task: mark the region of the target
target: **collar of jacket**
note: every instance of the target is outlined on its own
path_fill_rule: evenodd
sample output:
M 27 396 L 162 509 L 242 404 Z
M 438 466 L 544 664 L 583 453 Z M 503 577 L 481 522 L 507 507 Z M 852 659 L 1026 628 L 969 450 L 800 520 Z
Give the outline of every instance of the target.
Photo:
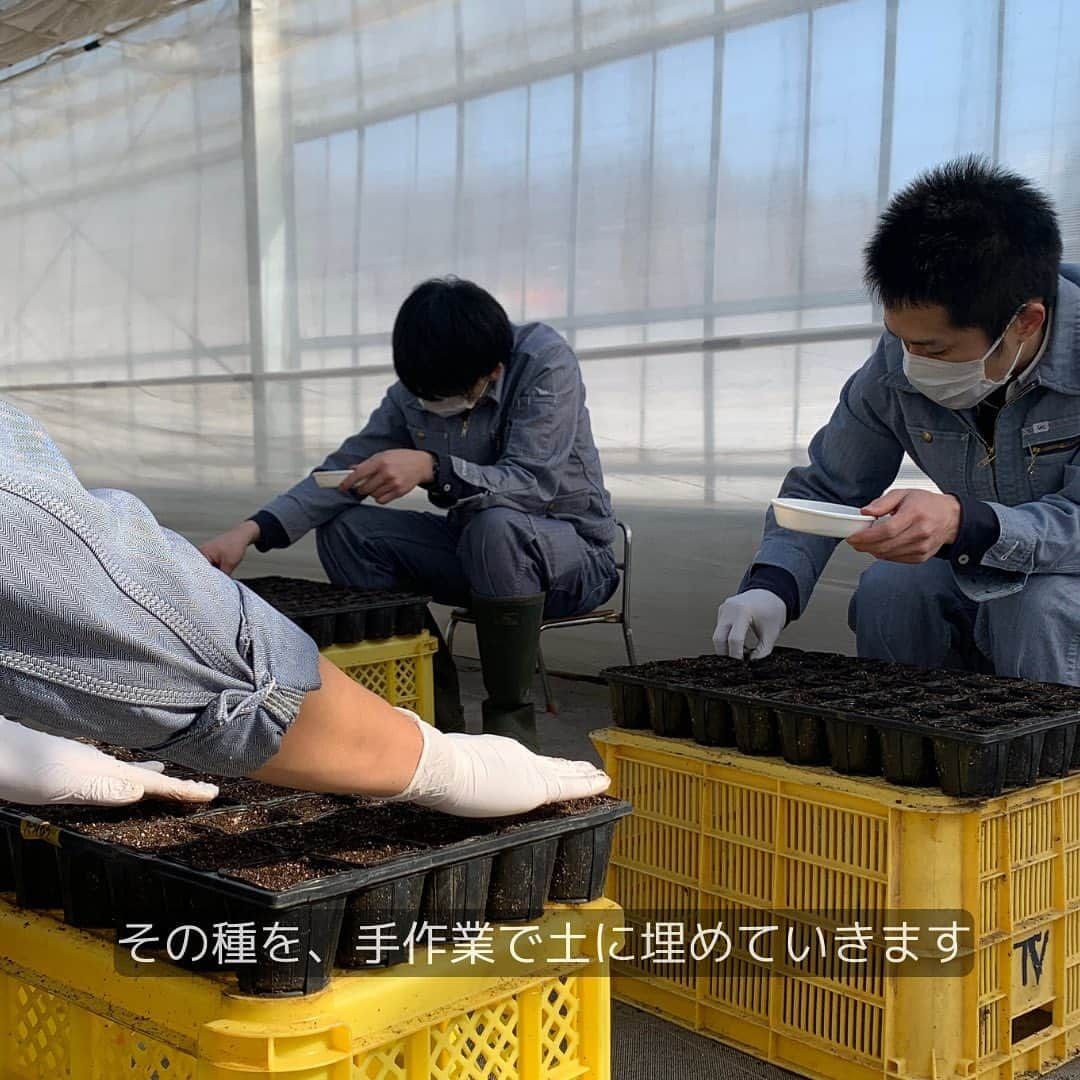
M 1055 300 L 1049 332 L 1051 336 L 1049 345 L 1032 378 L 1032 383 L 1066 395 L 1080 395 L 1080 265 L 1063 266 L 1058 281 L 1058 294 Z M 887 370 L 883 382 L 891 388 L 910 393 L 920 393 L 910 383 L 903 371 L 903 352 L 899 339 L 886 332 L 884 336 L 885 341 Z

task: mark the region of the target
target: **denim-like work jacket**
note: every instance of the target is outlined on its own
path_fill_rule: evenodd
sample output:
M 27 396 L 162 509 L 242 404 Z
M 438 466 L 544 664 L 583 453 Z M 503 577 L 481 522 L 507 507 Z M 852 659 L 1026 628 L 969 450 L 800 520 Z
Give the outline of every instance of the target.
M 386 449 L 403 448 L 428 451 L 437 458 L 437 482 L 429 491 L 430 500 L 465 523 L 473 513 L 497 506 L 570 522 L 584 539 L 607 545 L 615 539 L 614 519 L 593 434 L 579 362 L 567 342 L 549 325 L 534 323 L 515 327 L 513 352 L 500 379 L 492 383 L 472 411 L 445 419 L 426 410 L 400 382 L 394 383 L 361 432 L 352 436 L 322 462 L 317 471 L 347 469 Z M 358 503 L 358 496 L 318 487 L 311 475 L 263 507 L 281 524 L 290 543 Z
M 862 507 L 876 498 L 896 479 L 905 451 L 943 491 L 985 502 L 998 520 L 999 536 L 977 565 L 953 566 L 958 585 L 972 600 L 983 601 L 1020 591 L 1031 574 L 1080 575 L 1080 266 L 1064 266 L 1052 308 L 1047 347 L 1039 363 L 1025 376 L 998 415 L 991 445 L 979 433 L 973 409 L 955 411 L 942 407 L 915 390 L 904 374 L 900 340 L 885 332 L 868 362 L 847 381 L 832 417 L 810 442 L 809 464 L 789 471 L 781 495 Z M 801 612 L 838 541 L 781 529 L 770 509 L 761 545 L 752 565 L 776 566 L 788 571 L 797 582 Z
M 136 497 L 118 490 L 86 490 L 62 454 L 36 422 L 8 402 L 0 401 L 0 712 L 40 730 L 63 736 L 96 738 L 112 745 L 153 750 L 165 759 L 218 775 L 243 775 L 259 768 L 276 753 L 283 735 L 296 716 L 305 693 L 320 686 L 317 648 L 310 638 L 253 593 L 211 566 L 195 547 L 159 524 Z

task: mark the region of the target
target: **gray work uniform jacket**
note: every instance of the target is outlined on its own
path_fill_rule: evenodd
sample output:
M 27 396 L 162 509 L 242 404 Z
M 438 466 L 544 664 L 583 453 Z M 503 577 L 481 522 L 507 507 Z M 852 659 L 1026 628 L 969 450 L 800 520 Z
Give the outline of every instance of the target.
M 568 343 L 550 326 L 534 323 L 515 327 L 513 351 L 501 378 L 494 382 L 470 412 L 446 419 L 427 411 L 399 381 L 392 385 L 362 431 L 350 437 L 315 470 L 345 470 L 386 449 L 405 448 L 428 451 L 437 458 L 437 481 L 428 494 L 431 501 L 465 523 L 476 512 L 496 506 L 570 522 L 584 539 L 607 546 L 615 539 L 614 519 L 593 435 L 579 363 Z M 280 541 L 260 544 L 260 548 L 284 546 L 357 504 L 358 496 L 318 487 L 311 475 L 266 505 L 256 519 L 269 514 L 283 527 Z
M 954 411 L 937 404 L 918 392 L 904 376 L 902 342 L 885 332 L 867 363 L 847 381 L 832 417 L 810 443 L 808 465 L 791 470 L 781 488 L 781 495 L 862 507 L 878 497 L 895 480 L 905 451 L 944 492 L 956 494 L 968 514 L 991 513 L 997 539 L 974 558 L 955 543 L 950 556 L 958 585 L 972 600 L 983 601 L 1021 591 L 1030 575 L 1080 573 L 1080 267 L 1063 266 L 1048 330 L 1050 337 L 1041 361 L 1020 379 L 997 416 L 991 441 L 980 433 L 974 409 Z M 798 583 L 798 612 L 804 609 L 837 541 L 781 529 L 770 511 L 753 567 L 780 567 Z
M 140 500 L 121 490 L 85 490 L 62 454 L 37 423 L 9 403 L 0 400 L 0 712 L 40 730 L 63 736 L 94 738 L 116 746 L 153 749 L 165 759 L 218 775 L 242 775 L 257 769 L 276 753 L 282 736 L 297 715 L 304 694 L 320 685 L 315 642 L 253 593 L 211 566 L 192 544 L 160 526 Z

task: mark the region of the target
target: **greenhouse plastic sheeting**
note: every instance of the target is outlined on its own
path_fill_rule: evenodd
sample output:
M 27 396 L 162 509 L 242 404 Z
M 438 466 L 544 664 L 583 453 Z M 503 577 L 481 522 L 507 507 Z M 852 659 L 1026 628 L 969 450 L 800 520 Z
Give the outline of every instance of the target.
M 581 354 L 592 418 L 618 514 L 636 529 L 636 628 L 644 657 L 707 650 L 717 603 L 735 586 L 755 546 L 765 505 L 872 346 L 881 322 L 860 287 L 861 247 L 885 198 L 922 168 L 964 152 L 981 152 L 1024 171 L 1055 196 L 1070 258 L 1080 257 L 1080 5 L 1051 0 L 726 0 L 415 0 L 411 2 L 203 0 L 102 38 L 100 47 L 13 69 L 0 94 L 0 393 L 43 420 L 89 484 L 134 489 L 169 525 L 199 541 L 255 509 L 361 425 L 391 378 L 389 332 L 398 303 L 417 280 L 453 271 L 493 290 L 515 320 L 547 319 L 567 335 Z M 788 632 L 789 641 L 850 649 L 845 605 L 863 560 L 846 550 L 831 565 L 808 614 Z M 619 635 L 599 629 L 551 636 L 549 664 L 579 670 L 619 660 Z M 311 540 L 288 552 L 251 558 L 251 572 L 317 572 Z

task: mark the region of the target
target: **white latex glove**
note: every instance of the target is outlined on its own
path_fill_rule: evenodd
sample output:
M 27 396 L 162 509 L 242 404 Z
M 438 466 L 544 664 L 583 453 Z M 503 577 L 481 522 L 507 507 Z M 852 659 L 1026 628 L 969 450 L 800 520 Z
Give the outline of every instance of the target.
M 770 654 L 787 620 L 787 609 L 783 600 L 771 591 L 764 589 L 752 589 L 728 598 L 719 608 L 717 624 L 712 638 L 716 654 L 742 659 L 748 651 L 750 660 L 762 659 Z
M 165 765 L 160 762 L 127 763 L 119 761 L 89 745 L 35 730 L 0 716 L 0 799 L 30 805 L 68 804 L 123 805 L 137 802 L 145 796 L 181 801 L 208 802 L 219 793 L 216 785 L 178 779 L 161 775 Z
M 388 801 L 410 801 L 424 807 L 467 818 L 497 817 L 523 813 L 548 803 L 587 797 L 603 793 L 611 783 L 607 774 L 587 762 L 567 760 L 536 755 L 511 738 L 493 735 L 444 734 L 425 722 L 408 710 L 398 709 L 416 721 L 423 735 L 424 745 L 415 774 L 406 789 Z

